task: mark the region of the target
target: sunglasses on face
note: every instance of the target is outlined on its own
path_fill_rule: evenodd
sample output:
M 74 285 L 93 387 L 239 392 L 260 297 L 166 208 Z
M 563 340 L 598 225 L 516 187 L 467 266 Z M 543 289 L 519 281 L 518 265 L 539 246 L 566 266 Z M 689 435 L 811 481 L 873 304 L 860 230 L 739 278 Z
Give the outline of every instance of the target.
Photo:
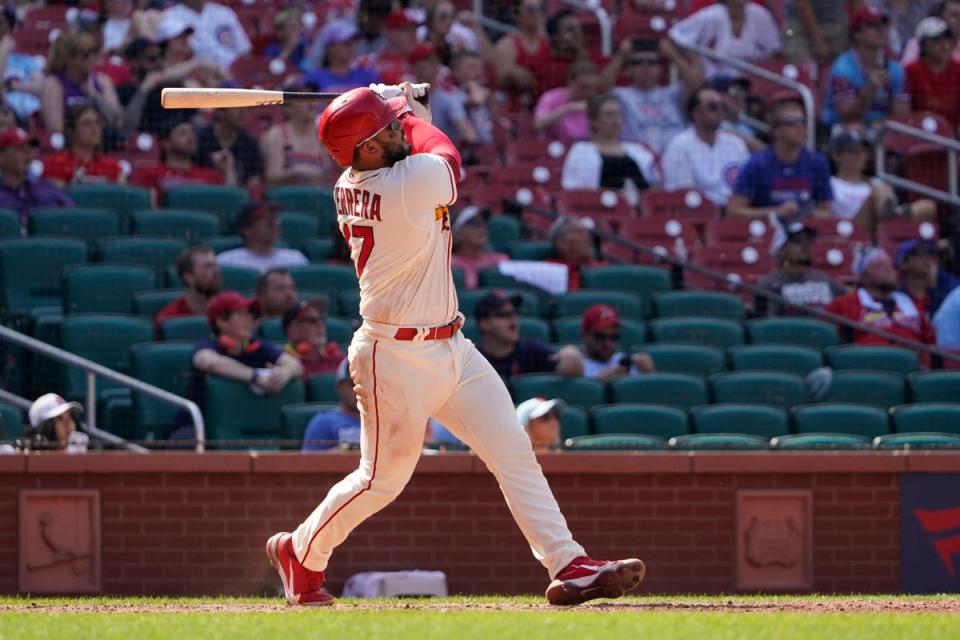
M 790 118 L 776 121 L 774 124 L 779 127 L 794 126 L 800 126 L 805 124 L 805 119 L 801 118 Z
M 496 311 L 489 314 L 493 317 L 498 318 L 511 318 L 516 316 L 517 312 L 514 310 L 502 310 L 500 311 Z
M 620 333 L 612 333 L 596 332 L 592 332 L 591 335 L 594 340 L 600 342 L 615 342 L 619 341 L 620 337 Z

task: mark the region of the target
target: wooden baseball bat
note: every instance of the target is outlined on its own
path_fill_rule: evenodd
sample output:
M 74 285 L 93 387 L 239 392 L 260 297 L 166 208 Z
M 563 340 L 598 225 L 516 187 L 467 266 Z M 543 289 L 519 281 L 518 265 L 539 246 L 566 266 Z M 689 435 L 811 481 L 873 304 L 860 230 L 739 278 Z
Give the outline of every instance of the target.
M 295 102 L 310 102 L 332 100 L 341 94 L 337 92 L 300 92 L 230 88 L 163 88 L 161 94 L 162 108 L 169 109 L 236 108 L 279 105 Z M 429 100 L 429 94 L 425 93 L 417 101 L 427 105 Z

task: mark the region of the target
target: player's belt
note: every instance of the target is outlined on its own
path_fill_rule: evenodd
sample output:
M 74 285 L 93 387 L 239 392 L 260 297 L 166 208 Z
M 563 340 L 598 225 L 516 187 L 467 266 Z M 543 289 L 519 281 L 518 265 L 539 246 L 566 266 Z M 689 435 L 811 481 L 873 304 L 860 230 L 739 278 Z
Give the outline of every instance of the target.
M 445 325 L 430 328 L 426 334 L 422 337 L 422 340 L 435 340 L 448 339 L 459 331 L 463 323 L 462 319 L 459 315 L 455 320 Z M 416 339 L 420 333 L 419 328 L 409 327 L 398 328 L 393 338 L 400 341 L 411 341 Z

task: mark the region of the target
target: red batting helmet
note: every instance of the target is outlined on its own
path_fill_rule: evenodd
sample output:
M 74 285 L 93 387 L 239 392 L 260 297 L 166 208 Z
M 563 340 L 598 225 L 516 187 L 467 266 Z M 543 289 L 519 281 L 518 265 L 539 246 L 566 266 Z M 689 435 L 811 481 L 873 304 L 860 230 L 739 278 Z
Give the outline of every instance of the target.
M 318 127 L 318 137 L 331 155 L 341 166 L 351 165 L 355 148 L 360 144 L 374 136 L 397 118 L 407 108 L 406 100 L 403 96 L 386 100 L 368 88 L 360 87 L 343 93 L 330 103 L 323 112 Z

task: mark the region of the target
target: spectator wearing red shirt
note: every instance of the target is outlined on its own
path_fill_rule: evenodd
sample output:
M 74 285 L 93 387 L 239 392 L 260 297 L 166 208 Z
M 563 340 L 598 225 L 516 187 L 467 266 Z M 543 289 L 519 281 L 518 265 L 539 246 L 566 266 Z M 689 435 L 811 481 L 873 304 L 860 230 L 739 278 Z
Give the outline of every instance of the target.
M 945 117 L 955 129 L 960 123 L 960 63 L 952 58 L 952 53 L 956 44 L 956 36 L 942 19 L 935 17 L 928 17 L 921 21 L 916 30 L 916 38 L 919 44 L 921 54 L 920 58 L 906 66 L 907 89 L 912 101 L 913 111 L 932 111 Z
M 537 96 L 537 70 L 545 64 L 550 52 L 550 44 L 544 32 L 545 10 L 543 0 L 515 0 L 513 8 L 514 20 L 518 31 L 503 37 L 496 43 L 495 50 L 497 81 L 501 87 L 514 94 L 514 102 L 532 108 Z
M 384 23 L 384 34 L 386 45 L 383 49 L 359 59 L 356 66 L 372 68 L 379 74 L 383 83 L 392 85 L 411 80 L 412 74 L 409 57 L 417 43 L 416 33 L 417 23 L 403 10 L 398 9 L 389 14 Z
M 907 339 L 928 344 L 935 344 L 934 331 L 926 315 L 907 294 L 897 290 L 899 286 L 897 271 L 893 260 L 887 252 L 875 247 L 869 247 L 863 251 L 854 264 L 854 274 L 860 282 L 855 291 L 835 298 L 826 309 L 830 312 Z M 852 342 L 865 345 L 884 345 L 891 344 L 890 340 L 858 330 L 853 330 Z M 842 337 L 851 331 L 845 327 L 838 327 Z
M 175 263 L 178 276 L 187 289 L 183 296 L 170 302 L 159 311 L 154 318 L 155 326 L 159 327 L 162 321 L 170 318 L 205 314 L 210 300 L 219 293 L 222 285 L 222 276 L 213 250 L 205 246 L 195 245 L 184 250 L 180 253 Z
M 316 374 L 335 371 L 345 356 L 336 342 L 327 342 L 326 321 L 326 303 L 322 298 L 310 301 L 299 301 L 294 304 L 284 313 L 281 322 L 288 341 L 284 350 L 301 361 L 304 379 Z
M 159 164 L 143 166 L 135 172 L 131 181 L 135 184 L 152 189 L 156 202 L 161 193 L 170 188 L 187 184 L 224 184 L 237 186 L 238 180 L 234 157 L 228 149 L 222 149 L 210 155 L 215 169 L 196 166 L 194 160 L 198 151 L 198 139 L 192 123 L 186 122 L 172 122 L 165 125 L 160 136 L 161 160 Z
M 44 158 L 44 176 L 58 186 L 63 187 L 72 184 L 98 182 L 124 183 L 126 179 L 118 160 L 101 152 L 103 132 L 101 119 L 96 109 L 90 105 L 79 105 L 68 109 L 65 121 L 66 148 Z
M 602 262 L 595 260 L 595 238 L 593 230 L 593 221 L 588 218 L 581 218 L 570 216 L 561 216 L 551 227 L 548 237 L 553 245 L 555 257 L 546 261 L 566 265 L 568 269 L 568 291 L 580 290 L 583 267 L 601 266 Z

